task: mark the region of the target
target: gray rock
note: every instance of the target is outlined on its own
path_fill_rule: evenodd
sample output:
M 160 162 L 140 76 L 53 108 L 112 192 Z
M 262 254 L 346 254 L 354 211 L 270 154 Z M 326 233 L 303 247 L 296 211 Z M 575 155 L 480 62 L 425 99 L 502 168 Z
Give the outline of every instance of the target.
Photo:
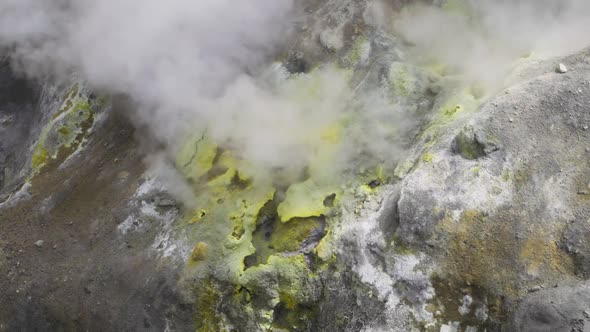
M 463 129 L 453 140 L 451 144 L 451 150 L 453 153 L 461 155 L 464 159 L 475 160 L 484 157 L 490 153 L 497 151 L 499 148 L 498 144 L 486 138 L 482 132 L 475 130 L 473 127 L 469 126 Z
M 562 63 L 559 63 L 559 64 L 556 69 L 556 72 L 562 74 L 567 73 L 568 71 L 568 69 L 566 65 Z
M 14 122 L 14 115 L 10 114 L 11 115 L 1 115 L 0 113 L 0 125 L 4 125 L 2 126 L 8 125 Z
M 43 240 L 39 240 L 35 242 L 35 246 L 38 248 L 40 248 L 44 245 L 44 241 Z
M 565 231 L 562 242 L 566 250 L 573 256 L 577 274 L 582 277 L 587 279 L 590 278 L 590 244 L 587 239 L 590 238 L 590 219 L 583 218 L 579 218 L 569 225 Z
M 408 160 L 411 166 L 399 182 L 400 194 L 397 203 L 399 225 L 395 231 L 397 239 L 405 243 L 413 250 L 424 253 L 438 263 L 444 264 L 447 278 L 460 281 L 461 285 L 474 285 L 486 293 L 505 298 L 505 310 L 510 314 L 522 296 L 546 293 L 539 285 L 562 285 L 563 281 L 590 277 L 590 229 L 588 196 L 578 193 L 588 191 L 588 177 L 590 173 L 586 149 L 590 144 L 590 133 L 581 129 L 581 125 L 590 123 L 590 93 L 570 94 L 590 72 L 590 64 L 586 63 L 584 53 L 563 59 L 577 68 L 566 75 L 556 75 L 550 72 L 554 65 L 551 61 L 527 74 L 529 78 L 511 87 L 508 93 L 500 93 L 469 114 L 454 117 L 438 129 L 430 132 L 413 145 L 414 153 Z M 519 314 L 518 325 L 505 331 L 590 331 L 590 326 L 575 315 L 568 316 L 568 306 L 555 308 L 545 303 L 537 303 Z M 499 325 L 498 312 L 490 309 L 488 322 Z M 571 299 L 581 310 L 590 308 L 590 304 Z M 507 123 L 519 109 L 517 121 Z
M 583 332 L 590 331 L 590 320 L 586 312 L 590 306 L 590 285 L 586 282 L 578 285 L 570 286 L 565 286 L 543 290 L 529 295 L 522 301 L 505 327 L 505 331 L 524 332 L 572 332 L 570 331 Z
M 176 203 L 173 199 L 167 198 L 157 198 L 156 201 L 156 205 L 160 207 L 171 207 L 176 205 Z

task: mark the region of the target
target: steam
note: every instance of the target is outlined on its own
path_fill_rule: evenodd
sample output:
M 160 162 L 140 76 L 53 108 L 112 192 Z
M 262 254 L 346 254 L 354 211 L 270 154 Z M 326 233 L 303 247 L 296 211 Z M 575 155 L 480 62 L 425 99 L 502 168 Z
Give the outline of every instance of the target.
M 51 75 L 63 77 L 73 70 L 94 87 L 115 93 L 128 94 L 140 110 L 132 115 L 136 125 L 149 128 L 155 138 L 168 146 L 166 159 L 174 160 L 174 154 L 189 136 L 206 131 L 208 136 L 260 167 L 302 169 L 317 153 L 317 146 L 323 144 L 322 138 L 331 126 L 343 122 L 349 115 L 350 90 L 344 72 L 326 67 L 313 74 L 287 80 L 283 68 L 269 66 L 277 52 L 289 41 L 298 11 L 292 0 L 256 0 L 244 2 L 229 0 L 145 0 L 75 0 L 5 0 L 0 3 L 0 47 L 8 48 L 17 67 L 32 76 Z M 150 163 L 161 169 L 165 163 L 150 155 Z
M 499 87 L 518 60 L 531 56 L 543 58 L 570 54 L 574 51 L 590 46 L 590 35 L 587 31 L 590 21 L 590 2 L 583 0 L 448 0 L 441 8 L 420 6 L 408 8 L 396 18 L 396 30 L 408 41 L 416 45 L 414 56 L 419 57 L 428 62 L 433 62 L 447 66 L 451 73 L 464 75 L 469 81 L 491 87 Z
M 150 0 L 138 2 L 134 0 L 80 1 L 58 0 L 45 1 L 27 0 L 5 0 L 0 5 L 1 45 L 13 47 L 16 56 L 30 73 L 57 71 L 72 68 L 81 71 L 84 76 L 94 84 L 128 92 L 137 97 L 144 97 L 175 106 L 186 102 L 180 95 L 188 89 L 198 92 L 199 96 L 217 94 L 223 86 L 240 74 L 260 63 L 264 58 L 285 36 L 289 14 L 292 9 L 291 0 L 256 0 L 242 5 L 229 0 L 204 0 L 198 1 L 182 0 L 162 1 Z M 185 82 L 186 90 L 181 88 Z
M 345 165 L 348 157 L 365 153 L 383 160 L 395 159 L 402 150 L 399 144 L 391 144 L 391 129 L 410 126 L 413 120 L 408 113 L 372 95 L 352 102 L 346 74 L 333 68 L 322 68 L 317 73 L 286 80 L 284 70 L 268 66 L 285 44 L 289 43 L 298 14 L 294 0 L 142 0 L 1 0 L 0 5 L 0 48 L 9 53 L 16 67 L 31 76 L 53 75 L 63 77 L 74 71 L 96 88 L 130 96 L 140 109 L 132 116 L 138 125 L 149 128 L 155 137 L 169 147 L 167 158 L 171 158 L 188 135 L 205 131 L 215 140 L 236 151 L 244 158 L 262 167 L 301 168 L 318 154 L 316 147 L 324 143 L 327 130 L 343 122 L 350 125 L 338 158 Z M 411 7 L 396 15 L 388 6 L 378 6 L 374 0 L 369 8 L 380 8 L 376 20 L 383 23 L 394 21 L 396 32 L 415 45 L 411 58 L 440 63 L 473 82 L 496 85 L 503 80 L 516 60 L 533 52 L 545 55 L 564 54 L 590 44 L 590 34 L 586 33 L 590 12 L 590 2 L 578 0 L 467 1 L 455 10 L 443 10 L 430 7 Z M 303 96 L 301 91 L 312 86 L 315 90 Z
M 248 82 L 249 73 L 257 70 L 289 36 L 290 18 L 294 10 L 292 0 L 257 0 L 245 2 L 226 0 L 180 0 L 162 1 L 110 0 L 102 1 L 80 0 L 52 0 L 48 1 L 26 0 L 5 0 L 0 3 L 0 47 L 8 48 L 18 68 L 32 76 L 51 75 L 64 76 L 74 69 L 94 87 L 115 93 L 127 94 L 140 105 L 142 112 L 136 119 L 151 128 L 167 143 L 171 143 L 182 134 L 199 128 L 192 127 L 202 119 L 215 118 L 212 114 L 220 112 L 217 101 L 235 84 L 255 89 L 253 81 Z

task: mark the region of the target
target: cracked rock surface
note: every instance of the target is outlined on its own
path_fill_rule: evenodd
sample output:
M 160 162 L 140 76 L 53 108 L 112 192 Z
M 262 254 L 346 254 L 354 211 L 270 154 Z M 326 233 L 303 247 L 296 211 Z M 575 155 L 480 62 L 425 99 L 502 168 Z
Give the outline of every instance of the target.
M 201 132 L 188 142 L 175 161 L 172 182 L 166 182 L 148 170 L 150 157 L 161 152 L 127 116 L 134 106 L 121 96 L 98 98 L 83 82 L 35 82 L 18 78 L 3 61 L 0 69 L 0 331 L 38 331 L 504 331 L 590 331 L 590 79 L 590 49 L 569 56 L 521 63 L 504 88 L 482 96 L 475 87 L 406 58 L 404 51 L 409 46 L 381 25 L 373 23 L 373 2 L 361 1 L 305 1 L 306 15 L 297 34 L 273 67 L 283 79 L 321 88 L 322 69 L 331 68 L 349 83 L 346 91 L 364 112 L 369 99 L 379 121 L 368 129 L 359 115 L 360 129 L 344 132 L 359 152 L 355 159 L 344 164 L 342 173 L 320 172 L 312 164 L 297 177 L 263 182 L 241 161 Z M 178 182 L 192 190 L 194 200 L 189 204 L 176 194 Z M 398 9 L 412 1 L 388 1 L 383 8 Z M 384 142 L 370 141 L 377 131 L 385 131 Z M 341 126 L 324 135 L 336 142 Z M 338 179 L 331 183 L 317 174 L 329 174 Z M 380 163 L 365 167 L 371 157 Z M 329 149 L 318 154 L 329 160 Z

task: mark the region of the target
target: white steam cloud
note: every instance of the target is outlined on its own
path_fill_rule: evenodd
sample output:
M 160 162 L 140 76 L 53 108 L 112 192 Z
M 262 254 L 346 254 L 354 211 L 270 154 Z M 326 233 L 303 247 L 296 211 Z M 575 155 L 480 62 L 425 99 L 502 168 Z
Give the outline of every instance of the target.
M 244 2 L 228 0 L 143 0 L 106 0 L 102 1 L 82 0 L 2 0 L 0 4 L 0 46 L 9 51 L 18 68 L 33 76 L 48 74 L 61 76 L 74 70 L 96 88 L 129 95 L 142 109 L 136 120 L 150 127 L 167 143 L 174 143 L 190 130 L 198 130 L 197 124 L 212 125 L 221 110 L 219 100 L 231 90 L 240 89 L 233 100 L 240 112 L 254 116 L 252 107 L 263 109 L 278 106 L 255 101 L 253 96 L 243 94 L 262 94 L 246 73 L 255 72 L 289 36 L 290 22 L 294 8 L 291 0 L 257 0 Z
M 452 72 L 462 74 L 470 81 L 498 88 L 517 61 L 531 55 L 543 58 L 570 54 L 574 51 L 590 46 L 590 36 L 588 28 L 590 24 L 590 1 L 584 0 L 449 0 L 442 3 L 442 8 L 419 6 L 407 8 L 396 18 L 395 25 L 396 31 L 409 41 L 417 46 L 414 55 L 425 60 L 444 65 Z
M 17 68 L 32 76 L 41 77 L 46 74 L 62 76 L 74 71 L 96 88 L 130 96 L 140 110 L 132 115 L 136 125 L 149 128 L 156 139 L 169 145 L 168 159 L 174 159 L 174 154 L 188 136 L 206 131 L 208 136 L 257 165 L 270 168 L 302 169 L 316 151 L 315 147 L 330 128 L 346 120 L 349 115 L 350 90 L 344 72 L 327 67 L 318 75 L 290 80 L 281 79 L 281 68 L 270 69 L 272 61 L 291 38 L 295 19 L 300 15 L 293 0 L 259 0 L 245 1 L 223 0 L 100 0 L 1 0 L 0 5 L 0 47 L 8 50 Z M 151 155 L 151 165 L 163 165 Z
M 233 148 L 250 161 L 269 167 L 304 166 L 319 138 L 335 123 L 353 123 L 345 140 L 345 153 L 357 155 L 363 150 L 386 159 L 400 151 L 399 146 L 388 144 L 392 126 L 405 127 L 412 121 L 402 118 L 406 113 L 370 97 L 352 106 L 348 84 L 342 73 L 328 68 L 318 77 L 303 78 L 311 82 L 288 81 L 278 84 L 263 79 L 265 70 L 284 44 L 289 42 L 297 12 L 295 0 L 142 0 L 0 0 L 0 49 L 9 54 L 17 67 L 32 76 L 63 75 L 75 70 L 95 88 L 128 95 L 139 105 L 140 111 L 134 116 L 139 125 L 147 126 L 159 140 L 168 144 L 174 151 L 189 134 L 205 130 L 212 138 Z M 410 56 L 440 63 L 478 83 L 499 82 L 506 76 L 515 60 L 533 51 L 545 54 L 563 54 L 590 44 L 590 36 L 587 32 L 590 15 L 590 2 L 586 0 L 455 1 L 448 3 L 468 3 L 443 10 L 430 7 L 413 7 L 398 13 L 380 11 L 380 22 L 395 22 L 394 30 L 416 46 Z M 297 99 L 302 85 L 317 88 L 312 95 Z

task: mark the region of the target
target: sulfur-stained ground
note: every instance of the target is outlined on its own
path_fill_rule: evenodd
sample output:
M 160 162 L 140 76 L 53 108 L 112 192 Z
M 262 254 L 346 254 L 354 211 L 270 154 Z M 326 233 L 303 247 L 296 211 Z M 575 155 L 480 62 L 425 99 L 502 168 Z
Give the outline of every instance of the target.
M 129 201 L 140 183 L 144 169 L 142 155 L 134 137 L 134 130 L 124 117 L 114 114 L 98 125 L 87 140 L 84 150 L 76 154 L 70 162 L 63 164 L 63 156 L 49 163 L 31 180 L 30 197 L 0 211 L 0 331 L 19 331 L 144 330 L 163 331 L 167 327 L 185 331 L 192 324 L 190 307 L 186 306 L 175 290 L 176 268 L 166 265 L 156 265 L 144 248 L 152 242 L 155 234 L 148 232 L 128 243 L 118 234 L 117 227 L 129 214 Z

